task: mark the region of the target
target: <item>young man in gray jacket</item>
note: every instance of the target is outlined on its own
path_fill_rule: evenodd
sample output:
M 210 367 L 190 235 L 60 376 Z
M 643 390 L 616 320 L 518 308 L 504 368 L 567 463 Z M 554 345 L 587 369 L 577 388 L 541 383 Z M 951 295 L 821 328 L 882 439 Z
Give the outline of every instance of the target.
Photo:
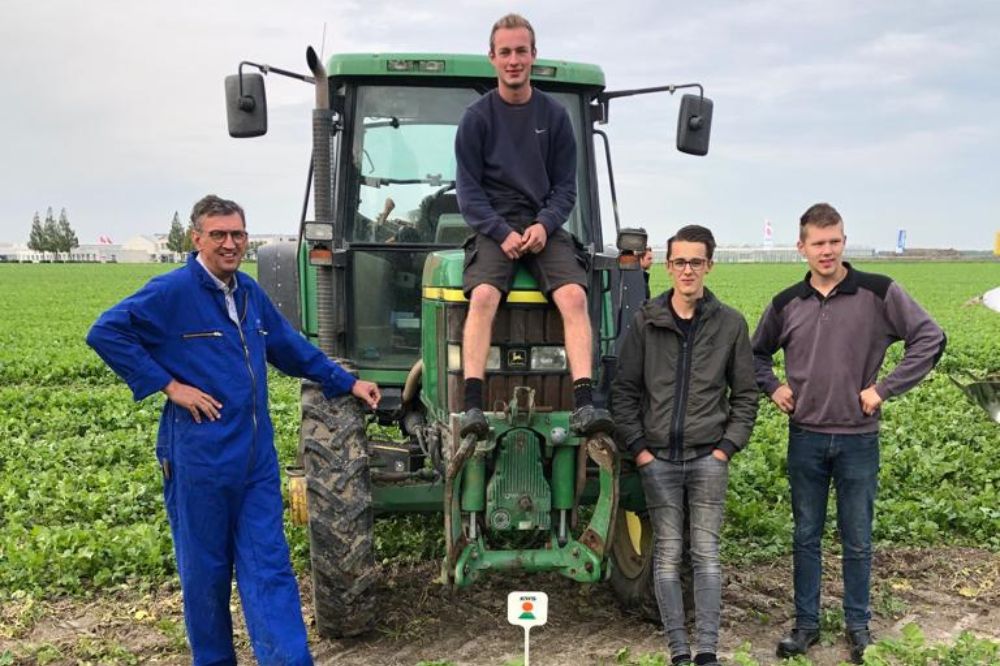
M 795 626 L 790 635 L 778 644 L 777 655 L 784 658 L 803 653 L 819 639 L 821 545 L 831 478 L 836 489 L 838 530 L 843 544 L 844 614 L 852 661 L 860 664 L 871 637 L 868 626 L 871 559 L 871 535 L 879 465 L 879 422 L 881 402 L 913 388 L 934 366 L 944 350 L 946 339 L 938 325 L 899 285 L 886 276 L 859 272 L 842 259 L 846 239 L 840 214 L 827 203 L 811 206 L 801 217 L 798 248 L 811 269 L 804 280 L 779 293 L 765 310 L 752 340 L 758 385 L 789 418 L 788 470 L 795 527 L 793 539 Z M 898 339 L 905 342 L 904 358 L 888 376 L 877 379 L 887 348 Z M 772 355 L 783 348 L 786 382 L 782 383 L 773 372 Z
M 639 471 L 654 532 L 654 570 L 655 590 L 673 664 L 715 664 L 721 609 L 720 535 L 728 480 L 728 460 L 747 444 L 756 418 L 758 399 L 747 323 L 739 312 L 721 303 L 704 285 L 705 276 L 711 269 L 715 241 L 710 230 L 692 224 L 679 230 L 667 243 L 667 266 L 674 288 L 643 305 L 621 348 L 616 376 L 612 386 L 612 404 L 618 435 L 633 457 Z M 690 551 L 694 580 L 695 626 L 694 659 L 686 630 L 681 577 L 685 510 L 690 517 Z

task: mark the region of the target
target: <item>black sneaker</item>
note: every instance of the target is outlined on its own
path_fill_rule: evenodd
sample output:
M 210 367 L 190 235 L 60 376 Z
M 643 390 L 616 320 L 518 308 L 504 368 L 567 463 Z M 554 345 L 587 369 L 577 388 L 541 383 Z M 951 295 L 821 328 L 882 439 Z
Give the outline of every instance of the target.
M 787 658 L 804 654 L 809 648 L 817 643 L 821 634 L 818 629 L 810 629 L 806 630 L 794 628 L 789 636 L 781 640 L 778 644 L 776 653 L 779 658 Z
M 466 411 L 462 416 L 460 422 L 460 435 L 463 439 L 470 434 L 474 434 L 477 440 L 485 439 L 489 432 L 489 424 L 482 410 L 478 408 L 473 408 Z
M 850 655 L 851 661 L 855 664 L 863 664 L 863 660 L 865 650 L 872 642 L 871 632 L 867 626 L 847 631 L 847 637 L 850 648 Z
M 588 436 L 600 432 L 611 434 L 614 424 L 611 416 L 607 409 L 597 408 L 592 405 L 585 405 L 573 410 L 569 420 L 570 429 L 576 434 L 582 436 Z

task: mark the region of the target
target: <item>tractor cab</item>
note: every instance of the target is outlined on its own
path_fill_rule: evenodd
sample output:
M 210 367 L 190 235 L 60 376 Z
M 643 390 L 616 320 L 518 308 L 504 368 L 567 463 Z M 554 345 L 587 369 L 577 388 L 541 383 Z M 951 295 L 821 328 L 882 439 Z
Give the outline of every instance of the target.
M 343 161 L 341 194 L 345 241 L 351 249 L 346 290 L 353 296 L 346 305 L 346 355 L 362 374 L 376 370 L 407 372 L 420 359 L 421 289 L 424 264 L 431 253 L 461 246 L 471 232 L 460 213 L 455 188 L 454 138 L 464 109 L 482 94 L 484 82 L 452 81 L 416 86 L 377 80 L 344 84 L 345 104 L 353 106 L 341 133 L 339 157 Z M 582 144 L 584 102 L 579 93 L 555 93 L 571 111 Z M 584 222 L 583 205 L 576 208 L 567 225 L 577 237 L 588 241 L 595 235 Z M 586 160 L 581 160 L 580 188 L 586 193 L 587 179 Z
M 301 219 L 302 241 L 296 248 L 300 290 L 299 311 L 289 302 L 288 317 L 301 320 L 302 330 L 330 355 L 345 360 L 364 378 L 379 382 L 384 392 L 377 417 L 385 424 L 401 422 L 412 409 L 424 409 L 412 389 L 404 400 L 407 378 L 424 356 L 421 349 L 422 311 L 427 260 L 433 253 L 459 249 L 472 232 L 460 214 L 455 188 L 454 136 L 465 108 L 495 85 L 495 73 L 485 56 L 408 54 L 332 55 L 322 75 L 328 83 L 325 99 L 329 138 L 319 149 L 314 136 L 314 170 L 325 169 L 329 176 L 316 184 L 314 219 Z M 577 203 L 565 227 L 594 254 L 603 246 L 595 190 L 595 156 L 591 129 L 594 101 L 603 89 L 603 74 L 593 65 L 538 61 L 533 85 L 552 95 L 567 107 L 578 145 Z M 227 81 L 233 108 L 253 98 L 253 113 L 230 112 L 231 134 L 248 137 L 266 129 L 263 84 L 258 75 L 241 74 Z M 263 252 L 261 277 L 266 285 L 272 251 Z M 600 306 L 595 295 L 593 329 L 600 330 Z M 330 151 L 322 166 L 315 163 L 317 150 Z M 262 124 L 255 128 L 244 126 L 256 114 Z M 525 272 L 518 284 L 533 283 Z M 418 458 L 407 464 L 407 469 L 422 464 Z

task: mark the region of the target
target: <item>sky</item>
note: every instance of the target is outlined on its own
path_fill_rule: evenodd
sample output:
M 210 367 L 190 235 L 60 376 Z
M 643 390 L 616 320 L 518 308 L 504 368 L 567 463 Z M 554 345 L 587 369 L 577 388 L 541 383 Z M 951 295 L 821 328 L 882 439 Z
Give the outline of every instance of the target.
M 26 243 L 33 213 L 64 208 L 82 243 L 167 231 L 175 210 L 185 219 L 194 201 L 212 191 L 245 206 L 251 233 L 296 232 L 310 151 L 311 86 L 273 75 L 266 77 L 270 132 L 262 138 L 237 140 L 227 135 L 223 81 L 243 59 L 304 72 L 306 46 L 333 52 L 417 51 L 486 53 L 491 23 L 509 10 L 523 13 L 536 27 L 539 57 L 600 64 L 609 90 L 699 81 L 715 104 L 710 152 L 705 158 L 685 155 L 674 150 L 678 96 L 662 94 L 613 100 L 608 124 L 622 226 L 644 226 L 659 245 L 682 224 L 710 226 L 721 245 L 759 244 L 768 219 L 777 245 L 795 243 L 798 218 L 810 204 L 826 200 L 842 212 L 850 245 L 892 249 L 899 228 L 907 229 L 908 246 L 990 250 L 1000 226 L 1000 39 L 1000 3 L 968 0 L 874 2 L 855 0 L 790 0 L 677 2 L 660 0 L 514 2 L 338 0 L 172 2 L 97 0 L 4 0 L 0 41 L 0 242 Z M 607 213 L 603 221 L 606 235 L 614 224 Z

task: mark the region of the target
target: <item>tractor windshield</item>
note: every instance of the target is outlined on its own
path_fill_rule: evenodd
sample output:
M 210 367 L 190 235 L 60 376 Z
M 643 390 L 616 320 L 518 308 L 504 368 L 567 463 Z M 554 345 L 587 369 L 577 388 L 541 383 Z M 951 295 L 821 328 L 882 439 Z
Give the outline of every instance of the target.
M 463 110 L 481 94 L 473 88 L 395 86 L 360 86 L 358 90 L 356 119 L 353 129 L 352 155 L 354 182 L 349 191 L 356 194 L 356 212 L 348 237 L 353 243 L 420 243 L 450 245 L 460 244 L 470 231 L 459 214 L 455 191 L 455 171 L 454 138 Z M 578 203 L 566 225 L 584 244 L 591 240 L 582 219 L 580 202 L 586 202 L 587 171 L 580 158 L 578 185 Z M 581 129 L 581 100 L 579 94 L 553 93 L 570 111 L 578 146 L 584 141 Z

